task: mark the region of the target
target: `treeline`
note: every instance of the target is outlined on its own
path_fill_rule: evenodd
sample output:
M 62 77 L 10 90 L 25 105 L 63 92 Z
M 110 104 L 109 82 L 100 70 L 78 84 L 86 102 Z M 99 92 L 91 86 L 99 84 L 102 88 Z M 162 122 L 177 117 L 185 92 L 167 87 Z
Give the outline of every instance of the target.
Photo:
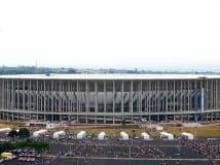
M 49 149 L 49 145 L 48 143 L 43 141 L 33 140 L 28 139 L 28 140 L 17 141 L 13 142 L 4 142 L 0 143 L 0 153 L 7 151 L 10 151 L 16 149 L 20 149 L 25 147 L 29 147 L 34 149 L 38 152 L 40 153 L 41 152 L 45 151 Z
M 12 66 L 14 67 L 6 66 L 1 66 L 0 69 L 0 74 L 48 74 L 53 73 L 64 74 L 73 74 L 77 73 L 80 74 L 85 73 L 90 74 L 94 73 L 95 74 L 102 74 L 106 73 L 113 74 L 220 74 L 219 72 L 206 71 L 202 72 L 198 71 L 162 71 L 148 70 L 133 68 L 135 69 L 124 69 L 106 68 L 94 69 L 92 68 L 78 69 L 70 67 L 47 67 L 27 66 Z
M 63 74 L 74 74 L 76 73 L 81 74 L 85 73 L 90 74 L 106 74 L 104 73 L 111 74 L 220 74 L 219 72 L 206 71 L 200 72 L 202 71 L 161 71 L 138 69 L 136 68 L 132 69 L 124 69 L 106 68 L 94 69 L 92 68 L 78 69 L 70 67 L 47 67 L 27 66 L 16 66 L 12 67 L 8 66 L 1 66 L 0 69 L 0 75 L 3 74 L 48 74 L 52 73 Z
M 72 68 L 57 68 L 43 67 L 27 66 L 10 67 L 6 66 L 2 66 L 1 68 L 0 66 L 0 74 L 40 74 L 57 73 L 76 73 L 76 69 Z

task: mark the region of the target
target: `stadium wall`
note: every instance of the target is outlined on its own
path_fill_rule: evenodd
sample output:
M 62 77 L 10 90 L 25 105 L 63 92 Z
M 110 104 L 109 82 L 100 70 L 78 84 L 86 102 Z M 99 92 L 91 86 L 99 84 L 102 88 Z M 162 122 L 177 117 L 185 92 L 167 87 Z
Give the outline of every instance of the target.
M 44 79 L 0 78 L 0 119 L 5 120 L 30 120 L 49 121 L 76 120 L 81 123 L 119 123 L 123 121 L 131 122 L 143 119 L 157 121 L 168 121 L 172 120 L 191 121 L 211 121 L 220 119 L 220 79 L 170 79 L 164 80 L 143 79 L 127 80 L 121 79 L 113 80 L 69 79 Z

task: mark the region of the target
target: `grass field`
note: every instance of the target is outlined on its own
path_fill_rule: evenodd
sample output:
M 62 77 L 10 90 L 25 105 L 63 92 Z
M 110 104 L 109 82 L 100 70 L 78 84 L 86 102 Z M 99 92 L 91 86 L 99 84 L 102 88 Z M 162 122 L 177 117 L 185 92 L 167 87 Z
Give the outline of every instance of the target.
M 120 131 L 124 131 L 128 133 L 131 136 L 139 136 L 143 132 L 147 132 L 154 138 L 158 138 L 159 136 L 160 131 L 156 131 L 155 129 L 145 129 L 138 126 L 140 125 L 124 125 L 108 126 L 104 126 L 100 127 L 81 125 L 83 126 L 74 126 L 66 128 L 57 128 L 50 131 L 53 131 L 63 129 L 67 130 L 72 133 L 77 133 L 82 130 L 85 130 L 88 134 L 92 135 L 93 134 L 97 135 L 99 133 L 103 131 L 109 136 L 115 137 L 119 135 Z M 178 127 L 173 125 L 164 125 L 164 131 L 166 131 L 172 133 L 176 136 L 179 136 L 181 132 L 189 132 L 193 134 L 198 137 L 220 137 L 220 123 L 215 123 L 211 124 L 204 124 L 200 127 L 195 128 Z M 16 129 L 25 126 L 25 124 L 20 122 L 16 122 L 0 121 L 0 128 L 3 128 L 8 127 Z
M 9 127 L 15 129 L 22 127 L 26 126 L 25 125 L 25 124 L 21 122 L 17 122 L 13 121 L 14 122 L 10 121 L 0 121 L 0 128 L 4 128 Z
M 67 129 L 72 133 L 77 133 L 82 130 L 86 131 L 87 133 L 91 135 L 93 134 L 97 135 L 99 133 L 103 131 L 107 133 L 108 136 L 115 137 L 119 135 L 120 131 L 124 131 L 128 133 L 131 136 L 141 136 L 139 135 L 143 132 L 147 132 L 154 138 L 158 138 L 160 133 L 160 131 L 156 131 L 155 129 L 147 129 L 141 128 L 137 125 L 127 125 L 123 126 L 111 126 L 103 128 L 88 128 L 82 127 L 84 128 L 78 127 L 72 127 Z M 172 126 L 164 126 L 164 131 L 170 132 L 176 136 L 178 136 L 183 132 L 189 132 L 193 134 L 197 137 L 220 137 L 220 124 L 211 124 L 209 125 L 202 125 L 201 127 L 193 128 L 180 127 Z
M 196 128 L 183 128 L 171 127 L 165 128 L 170 132 L 171 132 L 176 135 L 178 136 L 182 132 L 190 132 L 194 134 L 195 136 L 200 137 L 220 137 L 220 125 L 204 125 L 204 126 Z

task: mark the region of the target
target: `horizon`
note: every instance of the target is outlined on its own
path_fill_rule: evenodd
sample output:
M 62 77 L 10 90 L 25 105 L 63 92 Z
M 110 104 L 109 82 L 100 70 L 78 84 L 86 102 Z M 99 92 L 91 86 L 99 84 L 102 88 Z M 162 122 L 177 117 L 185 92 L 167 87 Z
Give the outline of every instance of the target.
M 96 68 L 77 67 L 65 66 L 46 66 L 22 65 L 0 65 L 0 68 L 5 68 L 9 67 L 16 68 L 21 68 L 23 67 L 41 69 L 39 68 L 57 69 L 74 69 L 80 71 L 84 71 L 88 70 L 93 71 L 104 71 L 104 70 L 108 71 L 112 70 L 116 71 L 116 72 L 112 74 L 119 73 L 120 73 L 120 71 L 135 71 L 139 74 L 142 72 L 151 73 L 149 72 L 156 73 L 154 72 L 169 73 L 176 73 L 178 74 L 185 73 L 189 74 L 187 73 L 214 73 L 219 74 L 220 72 L 220 70 L 201 70 L 185 69 L 178 69 L 178 70 L 174 68 L 170 69 L 164 69 L 150 68 L 146 69 L 140 68 L 104 68 L 105 67 L 99 68 L 98 67 Z M 133 74 L 135 73 L 131 73 L 129 74 Z M 53 73 L 52 71 L 51 73 Z M 61 73 L 63 73 L 62 71 Z M 123 73 L 125 72 L 121 72 Z M 99 74 L 98 72 L 97 74 Z

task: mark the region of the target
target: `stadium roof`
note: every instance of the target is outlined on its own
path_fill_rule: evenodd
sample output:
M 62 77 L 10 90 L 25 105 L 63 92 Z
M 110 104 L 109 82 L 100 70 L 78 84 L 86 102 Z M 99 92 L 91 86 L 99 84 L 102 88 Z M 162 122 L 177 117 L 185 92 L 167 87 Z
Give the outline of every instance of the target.
M 170 79 L 170 80 L 174 79 L 178 80 L 179 79 L 220 79 L 220 75 L 216 75 L 188 74 L 47 74 L 16 74 L 14 75 L 0 75 L 0 79 L 47 79 L 55 80 L 59 79 L 64 80 L 70 80 L 68 79 L 75 80 L 165 80 Z

